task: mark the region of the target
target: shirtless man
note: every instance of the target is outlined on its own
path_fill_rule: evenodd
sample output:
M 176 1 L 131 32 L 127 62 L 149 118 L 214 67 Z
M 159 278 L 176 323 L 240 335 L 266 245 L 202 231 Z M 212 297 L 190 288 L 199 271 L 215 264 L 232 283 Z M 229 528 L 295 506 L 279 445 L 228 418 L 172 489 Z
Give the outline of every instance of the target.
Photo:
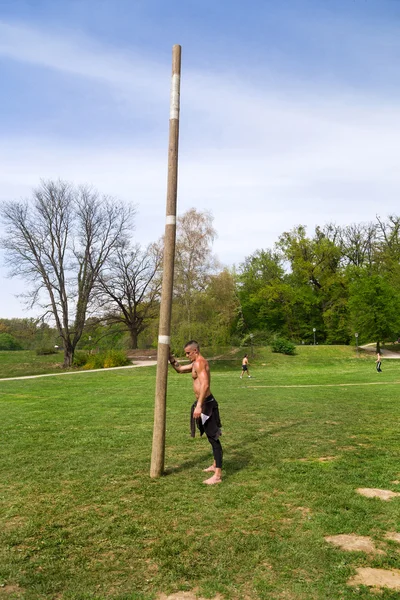
M 194 407 L 193 416 L 196 420 L 201 433 L 204 431 L 212 447 L 214 460 L 213 465 L 203 470 L 214 474 L 203 482 L 208 485 L 216 484 L 222 482 L 222 447 L 219 438 L 221 434 L 221 425 L 219 415 L 218 405 L 210 390 L 210 371 L 208 362 L 200 353 L 199 343 L 191 339 L 184 347 L 186 357 L 191 361 L 190 365 L 180 365 L 171 353 L 169 358 L 170 363 L 177 373 L 191 373 L 193 381 L 193 388 L 196 399 Z
M 377 372 L 382 372 L 381 365 L 381 355 L 378 351 L 377 356 L 377 360 L 375 361 L 376 363 L 376 368 Z
M 241 373 L 240 378 L 243 378 L 243 375 L 247 372 L 248 377 L 250 378 L 249 367 L 248 355 L 246 354 L 245 354 L 242 360 L 242 369 Z

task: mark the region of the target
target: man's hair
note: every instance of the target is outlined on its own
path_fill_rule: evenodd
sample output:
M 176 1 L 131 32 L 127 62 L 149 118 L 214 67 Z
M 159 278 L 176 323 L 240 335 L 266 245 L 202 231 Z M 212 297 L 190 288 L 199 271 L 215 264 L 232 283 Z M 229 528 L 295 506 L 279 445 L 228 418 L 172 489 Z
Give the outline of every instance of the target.
M 199 343 L 198 342 L 194 340 L 190 340 L 185 344 L 184 348 L 191 346 L 194 347 L 195 350 L 199 351 L 200 349 Z

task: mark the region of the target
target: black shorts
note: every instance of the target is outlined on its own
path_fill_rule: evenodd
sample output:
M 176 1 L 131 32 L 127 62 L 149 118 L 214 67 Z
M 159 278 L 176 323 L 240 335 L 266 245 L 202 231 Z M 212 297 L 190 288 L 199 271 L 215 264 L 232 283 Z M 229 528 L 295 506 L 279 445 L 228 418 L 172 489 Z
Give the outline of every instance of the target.
M 242 370 L 245 371 L 249 370 L 248 369 L 247 365 L 245 364 L 242 365 Z
M 193 419 L 193 413 L 197 405 L 197 401 L 194 402 L 191 409 L 191 436 L 195 438 L 195 428 L 196 424 L 201 436 L 206 433 L 207 437 L 217 440 L 222 434 L 221 429 L 222 425 L 221 424 L 218 404 L 212 394 L 205 399 L 203 405 L 203 414 L 210 416 L 203 425 L 201 418 Z

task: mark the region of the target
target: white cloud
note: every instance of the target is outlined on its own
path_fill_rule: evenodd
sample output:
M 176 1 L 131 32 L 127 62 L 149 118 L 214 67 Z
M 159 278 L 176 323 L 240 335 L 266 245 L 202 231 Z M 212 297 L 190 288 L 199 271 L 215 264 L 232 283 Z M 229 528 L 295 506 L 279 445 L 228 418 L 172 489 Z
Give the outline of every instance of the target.
M 331 221 L 341 223 L 372 220 L 377 212 L 383 216 L 396 211 L 400 186 L 397 158 L 400 152 L 400 108 L 375 90 L 369 95 L 359 95 L 344 88 L 297 87 L 289 92 L 272 88 L 261 78 L 250 80 L 227 73 L 193 71 L 183 63 L 181 106 L 181 131 L 178 205 L 180 213 L 192 206 L 213 211 L 219 236 L 214 248 L 224 263 L 238 263 L 258 248 L 273 246 L 279 234 L 300 223 L 311 226 Z M 0 141 L 0 198 L 26 196 L 41 178 L 58 178 L 94 184 L 100 190 L 140 204 L 135 237 L 144 243 L 156 239 L 163 233 L 165 209 L 167 144 L 165 127 L 157 140 L 144 136 L 107 147 L 99 147 L 81 139 L 76 141 L 40 136 L 14 136 Z M 0 23 L 0 56 L 102 82 L 115 93 L 115 100 L 131 98 L 132 110 L 141 102 L 158 104 L 155 119 L 168 119 L 169 71 L 164 65 L 148 62 L 136 52 L 111 51 L 83 38 L 57 37 L 19 26 Z M 11 309 L 1 300 L 0 315 Z
M 12 24 L 0 21 L 0 55 L 9 59 L 42 67 L 48 68 L 86 78 L 95 79 L 114 86 L 125 88 L 134 88 L 136 92 L 141 90 L 150 100 L 152 95 L 158 95 L 163 89 L 162 83 L 165 78 L 165 71 L 159 64 L 143 58 L 139 52 L 129 51 L 120 51 L 102 46 L 92 39 L 68 30 L 68 32 L 59 32 L 55 35 L 49 33 L 47 27 L 41 30 L 18 24 Z

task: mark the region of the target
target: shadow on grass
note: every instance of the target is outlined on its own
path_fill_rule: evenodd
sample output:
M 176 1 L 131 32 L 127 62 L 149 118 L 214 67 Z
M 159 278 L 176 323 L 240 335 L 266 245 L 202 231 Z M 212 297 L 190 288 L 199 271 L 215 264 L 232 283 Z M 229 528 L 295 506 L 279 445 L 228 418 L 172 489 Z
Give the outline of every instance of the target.
M 310 419 L 302 419 L 272 429 L 268 431 L 260 432 L 256 435 L 247 436 L 241 446 L 240 450 L 236 448 L 232 451 L 229 447 L 225 448 L 224 441 L 225 440 L 221 439 L 224 450 L 224 460 L 223 469 L 225 476 L 229 476 L 246 468 L 250 463 L 254 462 L 254 456 L 257 451 L 254 446 L 261 439 L 295 427 L 309 420 Z M 212 463 L 212 454 L 210 445 L 210 450 L 185 461 L 178 465 L 167 467 L 164 471 L 163 476 L 168 476 L 197 467 L 206 467 Z
M 226 452 L 227 458 L 224 462 L 223 467 L 224 474 L 227 476 L 231 475 L 246 468 L 253 458 L 252 453 L 243 449 L 242 451 Z M 194 458 L 185 461 L 178 465 L 167 467 L 164 472 L 164 476 L 175 474 L 187 470 L 197 467 L 207 468 L 212 462 L 212 452 L 208 452 Z
M 212 461 L 212 456 L 211 452 L 205 452 L 201 455 L 197 455 L 193 458 L 185 461 L 178 465 L 167 467 L 164 471 L 164 476 L 166 476 L 181 472 L 195 467 L 201 467 L 204 462 L 204 467 L 208 466 L 208 462 Z
M 224 464 L 224 471 L 226 472 L 226 476 L 228 477 L 244 469 L 251 463 L 253 458 L 253 454 L 247 450 L 241 450 L 240 452 L 236 452 L 230 453 L 227 459 Z

